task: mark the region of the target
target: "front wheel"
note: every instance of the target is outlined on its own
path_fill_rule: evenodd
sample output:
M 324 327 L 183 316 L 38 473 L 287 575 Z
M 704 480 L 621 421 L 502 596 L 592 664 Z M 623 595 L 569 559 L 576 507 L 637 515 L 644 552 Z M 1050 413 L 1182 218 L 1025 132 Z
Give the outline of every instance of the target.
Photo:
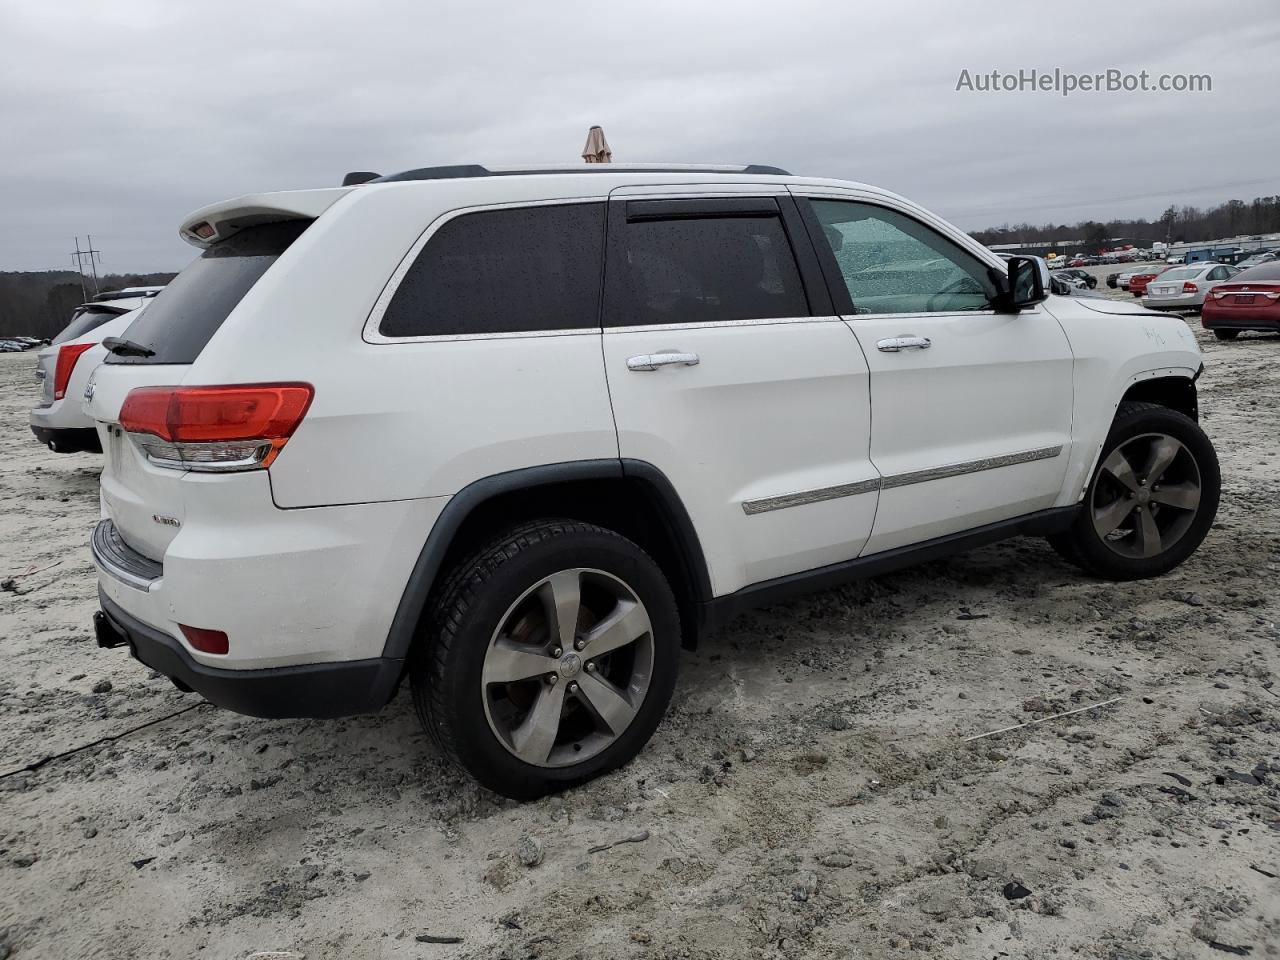
M 1183 562 L 1201 544 L 1215 517 L 1220 495 L 1220 471 L 1214 447 L 1195 421 L 1179 412 L 1149 402 L 1122 402 L 1105 443 L 1098 466 L 1073 524 L 1066 532 L 1050 537 L 1050 542 L 1061 555 L 1094 575 L 1113 580 L 1128 580 L 1161 575 Z
M 531 799 L 587 780 L 625 764 L 641 750 L 663 717 L 674 688 L 680 645 L 679 615 L 671 588 L 655 562 L 637 545 L 609 529 L 569 520 L 542 520 L 511 529 L 455 568 L 432 607 L 428 636 L 421 637 L 411 664 L 412 695 L 422 722 L 443 750 L 486 787 L 513 799 Z
M 1240 330 L 1215 329 L 1213 332 L 1216 338 L 1220 340 L 1227 341 L 1235 340 L 1239 336 Z

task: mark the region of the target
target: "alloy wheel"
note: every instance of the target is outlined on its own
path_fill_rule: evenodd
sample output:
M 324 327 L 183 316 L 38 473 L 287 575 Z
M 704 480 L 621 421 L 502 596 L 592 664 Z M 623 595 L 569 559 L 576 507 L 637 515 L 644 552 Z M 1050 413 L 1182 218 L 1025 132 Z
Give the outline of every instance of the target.
M 622 580 L 601 570 L 577 568 L 557 572 L 535 583 L 505 612 L 490 640 L 482 668 L 483 700 L 490 729 L 506 749 L 524 762 L 541 767 L 560 767 L 582 762 L 606 749 L 632 724 L 653 679 L 654 646 L 649 614 L 633 590 Z
M 1199 467 L 1189 449 L 1174 437 L 1160 433 L 1148 433 L 1130 438 L 1111 451 L 1102 464 L 1093 489 L 1090 506 L 1093 527 L 1101 541 L 1112 551 L 1127 558 L 1150 559 L 1169 549 L 1185 535 L 1196 517 L 1201 501 L 1201 479 Z

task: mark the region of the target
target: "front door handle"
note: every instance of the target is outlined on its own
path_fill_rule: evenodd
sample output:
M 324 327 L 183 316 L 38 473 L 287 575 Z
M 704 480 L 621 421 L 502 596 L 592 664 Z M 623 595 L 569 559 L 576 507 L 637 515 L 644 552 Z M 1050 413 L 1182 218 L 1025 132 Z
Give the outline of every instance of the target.
M 628 358 L 627 363 L 628 370 L 635 372 L 653 371 L 662 366 L 677 365 L 690 366 L 697 365 L 700 361 L 698 355 L 694 353 L 669 352 L 655 354 L 639 355 Z
M 877 345 L 878 350 L 885 352 L 898 352 L 905 349 L 928 349 L 931 345 L 931 340 L 925 337 L 913 336 L 902 336 L 878 340 Z

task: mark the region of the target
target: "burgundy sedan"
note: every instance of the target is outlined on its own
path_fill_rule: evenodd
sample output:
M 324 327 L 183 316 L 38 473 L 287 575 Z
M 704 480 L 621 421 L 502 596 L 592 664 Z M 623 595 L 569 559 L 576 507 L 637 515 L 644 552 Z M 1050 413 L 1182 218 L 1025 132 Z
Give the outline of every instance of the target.
M 1219 339 L 1228 340 L 1236 338 L 1241 331 L 1250 330 L 1280 332 L 1280 261 L 1275 261 L 1242 271 L 1229 281 L 1215 285 L 1205 299 L 1201 316 L 1202 327 L 1212 330 Z

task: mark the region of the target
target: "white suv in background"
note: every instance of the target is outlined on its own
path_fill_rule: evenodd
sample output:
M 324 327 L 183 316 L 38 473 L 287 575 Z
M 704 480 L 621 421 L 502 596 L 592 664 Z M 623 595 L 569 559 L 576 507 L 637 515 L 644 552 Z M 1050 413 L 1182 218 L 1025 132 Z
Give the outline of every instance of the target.
M 1001 258 L 909 200 L 862 184 L 790 176 L 772 167 L 599 166 L 564 171 L 431 167 L 338 188 L 248 196 L 203 208 L 181 225 L 181 236 L 205 251 L 132 323 L 94 374 L 88 404 L 105 448 L 101 520 L 91 542 L 100 582 L 99 643 L 128 645 L 139 660 L 224 707 L 260 716 L 335 716 L 379 710 L 408 676 L 420 717 L 443 748 L 488 787 L 514 797 L 533 797 L 618 767 L 641 749 L 661 719 L 675 684 L 679 650 L 744 609 L 1019 534 L 1045 535 L 1064 556 L 1096 576 L 1123 579 L 1159 575 L 1185 560 L 1206 536 L 1220 497 L 1217 457 L 1196 421 L 1200 352 L 1185 322 L 1112 301 L 1046 296 L 1037 261 Z
M 68 324 L 37 356 L 36 378 L 40 385 L 40 396 L 30 413 L 30 424 L 33 433 L 39 441 L 57 453 L 102 452 L 94 422 L 82 409 L 83 393 L 91 372 L 107 355 L 101 341 L 128 328 L 131 314 L 143 306 L 160 291 L 163 287 L 135 287 L 102 294 L 96 299 L 77 308 Z

